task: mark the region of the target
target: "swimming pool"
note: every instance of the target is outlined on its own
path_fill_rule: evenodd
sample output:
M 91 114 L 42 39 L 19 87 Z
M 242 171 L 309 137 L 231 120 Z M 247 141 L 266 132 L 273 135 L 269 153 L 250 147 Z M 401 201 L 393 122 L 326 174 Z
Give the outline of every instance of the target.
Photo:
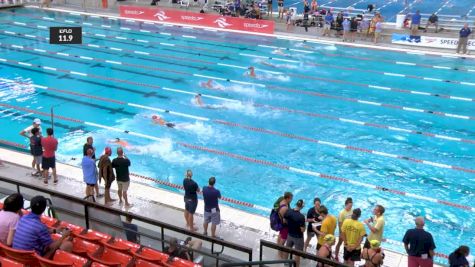
M 447 254 L 460 244 L 475 246 L 474 216 L 475 144 L 474 124 L 475 64 L 473 60 L 328 45 L 312 42 L 304 42 L 145 23 L 24 8 L 0 12 L 0 120 L 2 128 L 0 140 L 27 145 L 27 141 L 17 134 L 36 117 L 42 118 L 45 129 L 50 123 L 50 109 L 54 109 L 55 133 L 60 142 L 58 157 L 62 162 L 78 165 L 86 137 L 92 135 L 99 152 L 116 137 L 129 143 L 125 153 L 132 159 L 132 172 L 180 185 L 185 169 L 192 168 L 199 184 L 204 185 L 210 176 L 217 176 L 217 186 L 225 196 L 254 204 L 259 208 L 236 207 L 267 216 L 262 207 L 268 208 L 283 191 L 289 190 L 309 203 L 317 195 L 334 215 L 340 211 L 347 196 L 354 197 L 355 206 L 363 209 L 363 218 L 367 218 L 376 203 L 387 207 L 385 237 L 400 241 L 406 229 L 413 227 L 412 219 L 420 214 L 426 217 L 428 229 L 435 235 L 437 251 Z M 47 45 L 48 26 L 78 25 L 83 27 L 83 45 Z M 154 114 L 178 125 L 173 129 L 153 124 L 151 118 Z M 208 108 L 197 107 L 191 99 L 199 92 Z M 250 65 L 256 67 L 257 79 L 242 75 Z M 215 80 L 214 89 L 201 87 L 210 79 Z M 387 244 L 391 248 L 402 252 L 401 245 Z

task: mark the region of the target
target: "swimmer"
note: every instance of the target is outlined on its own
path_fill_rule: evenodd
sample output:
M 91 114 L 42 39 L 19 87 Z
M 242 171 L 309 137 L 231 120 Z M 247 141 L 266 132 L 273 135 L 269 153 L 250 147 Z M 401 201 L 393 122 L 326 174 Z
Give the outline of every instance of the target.
M 220 85 L 213 80 L 211 79 L 210 79 L 206 82 L 200 82 L 200 86 L 204 88 L 215 90 L 224 90 L 223 86 Z
M 267 61 L 261 61 L 260 63 L 263 65 L 268 66 L 273 68 L 277 68 L 277 66 Z
M 170 128 L 174 128 L 175 126 L 175 124 L 167 122 L 162 118 L 160 116 L 156 115 L 152 115 L 152 121 L 154 124 L 158 124 L 162 126 L 166 126 Z
M 281 49 L 277 49 L 273 51 L 272 54 L 275 54 L 287 57 L 290 57 L 290 54 L 288 54 L 284 53 Z
M 117 144 L 123 147 L 128 147 L 129 145 L 127 141 L 122 140 L 119 138 L 115 138 L 114 140 L 110 140 L 107 142 Z
M 253 66 L 251 66 L 247 69 L 250 71 L 247 71 L 243 74 L 248 76 L 250 77 L 255 78 L 256 78 L 255 70 Z
M 201 94 L 199 93 L 194 96 L 194 101 L 195 105 L 202 107 L 204 107 L 205 106 L 201 98 Z

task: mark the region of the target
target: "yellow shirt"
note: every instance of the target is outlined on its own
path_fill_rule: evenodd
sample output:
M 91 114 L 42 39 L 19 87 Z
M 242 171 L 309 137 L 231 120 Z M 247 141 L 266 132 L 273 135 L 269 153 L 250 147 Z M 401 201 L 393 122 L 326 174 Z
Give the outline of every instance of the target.
M 334 235 L 336 227 L 337 221 L 336 217 L 332 215 L 327 215 L 327 216 L 322 222 L 320 232 L 325 232 L 323 233 Z M 324 235 L 323 235 L 318 238 L 318 243 L 321 245 L 325 244 L 324 243 Z
M 360 245 L 358 244 L 357 243 L 358 239 L 362 238 L 366 233 L 365 227 L 364 226 L 362 222 L 356 220 L 350 219 L 346 219 L 343 223 L 342 227 L 341 228 L 346 237 L 346 245 Z
M 345 220 L 346 219 L 350 219 L 353 211 L 352 210 L 348 211 L 346 209 L 342 209 L 344 210 L 340 211 L 338 219 L 338 223 L 341 225 Z
M 377 229 L 377 232 L 374 233 L 372 232 L 371 231 L 368 237 L 368 240 L 375 240 L 382 241 L 383 231 L 384 233 L 384 227 L 385 223 L 384 216 L 380 216 L 374 221 L 372 226 Z

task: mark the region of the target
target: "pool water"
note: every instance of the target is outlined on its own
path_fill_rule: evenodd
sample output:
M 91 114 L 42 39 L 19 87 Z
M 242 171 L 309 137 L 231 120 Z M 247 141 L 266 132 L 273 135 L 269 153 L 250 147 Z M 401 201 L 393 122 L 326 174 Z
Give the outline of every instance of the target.
M 461 244 L 475 247 L 474 208 L 475 182 L 475 135 L 474 130 L 475 60 L 358 48 L 228 33 L 46 11 L 29 8 L 0 11 L 0 121 L 2 128 L 0 140 L 29 145 L 18 133 L 36 117 L 43 119 L 43 129 L 51 125 L 50 111 L 55 113 L 54 130 L 60 144 L 57 157 L 62 162 L 79 166 L 85 137 L 93 135 L 98 154 L 116 138 L 126 141 L 126 154 L 132 160 L 132 172 L 180 185 L 186 169 L 193 169 L 198 185 L 205 185 L 210 176 L 217 176 L 217 186 L 224 196 L 255 204 L 258 209 L 225 203 L 266 217 L 269 213 L 260 207 L 270 208 L 277 197 L 285 191 L 293 191 L 295 200 L 304 199 L 309 209 L 313 197 L 320 197 L 331 213 L 337 215 L 348 195 L 354 198 L 354 206 L 363 209 L 362 219 L 368 218 L 375 204 L 386 206 L 385 238 L 400 241 L 406 230 L 413 227 L 413 219 L 418 215 L 426 217 L 427 229 L 434 234 L 438 252 L 448 254 Z M 83 45 L 48 45 L 48 26 L 83 26 Z M 152 122 L 153 114 L 175 124 L 175 128 L 162 127 Z M 201 93 L 205 106 L 200 107 L 193 102 L 195 93 Z M 244 74 L 250 65 L 256 68 L 256 79 Z M 402 252 L 402 246 L 390 243 L 385 246 Z M 200 86 L 210 80 L 214 80 L 212 89 Z

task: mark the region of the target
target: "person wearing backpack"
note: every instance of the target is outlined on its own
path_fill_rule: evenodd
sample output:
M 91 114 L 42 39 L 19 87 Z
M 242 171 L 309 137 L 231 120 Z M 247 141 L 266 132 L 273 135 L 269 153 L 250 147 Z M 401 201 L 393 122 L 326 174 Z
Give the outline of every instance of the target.
M 293 198 L 293 194 L 290 192 L 285 192 L 283 198 L 279 198 L 280 200 L 276 210 L 282 223 L 282 227 L 279 231 L 279 235 L 277 240 L 277 244 L 282 246 L 286 243 L 288 235 L 288 226 L 286 220 L 284 217 L 290 207 L 290 203 L 291 203 Z M 279 257 L 282 259 L 287 259 L 288 254 L 281 251 L 279 251 Z

